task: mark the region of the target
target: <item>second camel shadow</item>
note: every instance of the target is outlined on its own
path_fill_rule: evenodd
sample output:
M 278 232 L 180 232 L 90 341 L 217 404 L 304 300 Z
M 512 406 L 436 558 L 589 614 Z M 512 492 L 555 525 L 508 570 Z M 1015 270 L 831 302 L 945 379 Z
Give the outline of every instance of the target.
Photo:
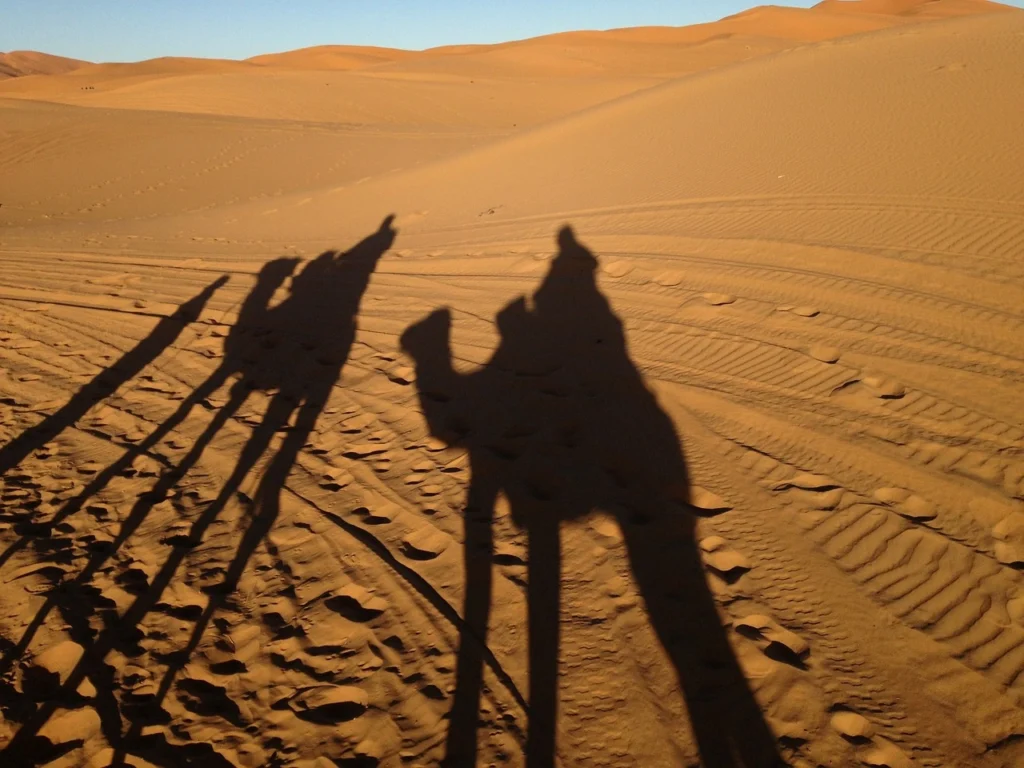
M 521 298 L 506 306 L 495 318 L 500 340 L 488 363 L 470 374 L 455 371 L 450 346 L 450 312 L 439 309 L 404 332 L 401 346 L 415 360 L 421 408 L 433 436 L 468 450 L 472 475 L 465 505 L 465 602 L 455 690 L 447 740 L 446 765 L 476 765 L 478 717 L 493 579 L 495 502 L 501 493 L 509 500 L 513 520 L 528 537 L 529 715 L 526 761 L 530 768 L 555 765 L 557 749 L 561 560 L 560 525 L 600 509 L 618 517 L 632 570 L 655 633 L 672 661 L 703 764 L 709 768 L 782 765 L 776 742 L 734 656 L 705 579 L 698 548 L 685 459 L 675 430 L 630 358 L 623 326 L 596 283 L 597 260 L 566 226 L 558 233 L 558 252 L 530 303 Z
M 237 321 L 226 337 L 222 363 L 180 403 L 176 411 L 100 473 L 53 517 L 58 523 L 76 512 L 139 456 L 147 453 L 204 404 L 212 413 L 186 453 L 159 476 L 152 488 L 137 497 L 111 544 L 92 553 L 77 574 L 51 591 L 20 639 L 0 660 L 0 672 L 20 660 L 51 611 L 58 610 L 72 639 L 87 650 L 55 692 L 50 690 L 26 717 L 13 739 L 0 752 L 0 764 L 33 765 L 48 758 L 38 732 L 88 677 L 97 690 L 96 705 L 106 739 L 115 749 L 114 764 L 122 764 L 128 754 L 143 754 L 162 765 L 219 764 L 208 750 L 200 753 L 169 745 L 146 747 L 144 727 L 162 718 L 161 705 L 217 614 L 233 596 L 254 554 L 278 519 L 288 477 L 310 437 L 348 359 L 355 339 L 360 302 L 379 261 L 394 241 L 393 216 L 386 217 L 377 230 L 345 252 L 327 251 L 295 272 L 300 260 L 286 257 L 265 264 L 239 310 Z M 259 423 L 253 428 L 215 498 L 206 504 L 122 614 L 97 632 L 88 619 L 97 610 L 90 583 L 147 520 L 155 505 L 165 500 L 256 390 L 266 393 L 267 404 Z M 270 453 L 251 498 L 244 501 L 246 522 L 218 583 L 203 587 L 209 598 L 183 644 L 164 659 L 166 665 L 154 695 L 142 706 L 130 705 L 120 696 L 105 658 L 117 648 L 136 654 L 142 624 L 177 578 L 190 552 L 200 544 L 265 453 Z M 34 446 L 80 416 L 105 391 L 124 383 L 176 337 L 180 323 L 167 321 L 147 338 L 119 369 L 100 376 L 81 393 L 53 417 L 20 437 L 0 456 L 13 466 Z M 220 279 L 187 306 L 191 318 L 221 283 Z M 226 386 L 226 402 L 215 407 L 209 399 Z M 279 304 L 271 301 L 291 277 L 290 289 Z M 8 548 L 11 553 L 27 545 L 21 540 Z

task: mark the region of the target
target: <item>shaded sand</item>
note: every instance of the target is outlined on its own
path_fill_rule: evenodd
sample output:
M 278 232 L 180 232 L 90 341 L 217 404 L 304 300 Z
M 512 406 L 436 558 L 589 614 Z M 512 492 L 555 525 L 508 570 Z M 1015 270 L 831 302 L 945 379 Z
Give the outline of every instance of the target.
M 505 44 L 415 52 L 328 46 L 234 62 L 165 59 L 135 64 L 52 65 L 54 74 L 7 77 L 0 91 L 0 765 L 296 765 L 549 765 L 1017 766 L 1024 759 L 1024 263 L 1024 164 L 1017 135 L 1024 116 L 1024 14 L 974 0 L 825 2 L 810 10 L 761 7 L 706 26 L 570 33 Z
M 79 60 L 32 51 L 14 51 L 5 53 L 0 51 L 0 81 L 5 79 L 33 75 L 54 75 L 69 72 L 89 63 Z

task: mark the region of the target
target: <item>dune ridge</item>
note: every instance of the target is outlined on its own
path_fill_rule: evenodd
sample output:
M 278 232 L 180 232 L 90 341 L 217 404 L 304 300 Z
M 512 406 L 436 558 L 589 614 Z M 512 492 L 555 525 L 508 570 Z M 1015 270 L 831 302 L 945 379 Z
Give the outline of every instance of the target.
M 51 75 L 67 73 L 88 64 L 90 62 L 33 51 L 13 51 L 9 52 L 0 52 L 0 80 L 10 78 L 32 75 Z

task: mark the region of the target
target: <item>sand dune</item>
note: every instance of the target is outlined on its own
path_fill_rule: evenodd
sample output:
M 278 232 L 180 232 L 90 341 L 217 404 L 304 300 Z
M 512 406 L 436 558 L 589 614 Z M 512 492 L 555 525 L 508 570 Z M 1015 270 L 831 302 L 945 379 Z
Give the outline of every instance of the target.
M 917 0 L 823 0 L 814 7 L 815 11 L 823 10 L 834 13 L 900 15 L 916 19 L 943 18 L 976 14 L 1009 7 L 989 0 L 933 0 L 929 3 Z
M 448 46 L 422 51 L 352 46 L 320 46 L 236 61 L 167 57 L 135 63 L 91 65 L 50 56 L 51 64 L 36 64 L 38 71 L 68 75 L 0 86 L 0 95 L 90 106 L 336 122 L 363 122 L 367 103 L 383 102 L 401 118 L 407 118 L 398 104 L 408 101 L 408 111 L 422 113 L 435 104 L 453 105 L 468 98 L 468 104 L 450 119 L 458 125 L 473 120 L 472 114 L 508 103 L 506 127 L 537 123 L 643 88 L 654 82 L 750 59 L 805 44 L 923 20 L 1006 10 L 1005 6 L 983 0 L 919 0 L 872 2 L 824 2 L 812 9 L 763 6 L 711 23 L 678 28 L 656 27 L 561 33 L 496 45 Z M 411 84 L 408 93 L 391 90 L 377 97 L 367 91 L 382 87 L 379 77 Z M 469 81 L 478 86 L 476 94 L 437 93 L 437 87 Z M 521 101 L 547 105 L 537 116 L 522 113 Z M 555 94 L 533 93 L 538 82 L 555 84 Z M 260 67 L 261 78 L 253 77 L 253 66 Z M 358 75 L 376 75 L 372 81 Z M 330 95 L 320 89 L 334 87 Z M 564 108 L 551 107 L 564 100 Z
M 31 75 L 50 75 L 66 73 L 88 64 L 84 61 L 32 51 L 13 51 L 6 53 L 0 52 L 0 80 Z
M 973 0 L 826 2 L 810 10 L 763 7 L 709 25 L 572 33 L 504 44 L 407 52 L 330 46 L 231 62 L 166 59 L 4 80 L 0 101 L 0 765 L 384 765 L 698 766 L 1014 766 L 1024 762 L 1024 313 L 1024 165 L 1018 155 L 1024 81 L 1024 14 Z
M 261 65 L 301 69 L 340 70 L 362 69 L 371 66 L 403 59 L 412 56 L 414 52 L 397 49 L 363 46 L 324 45 L 273 54 L 266 54 L 249 58 L 247 61 Z

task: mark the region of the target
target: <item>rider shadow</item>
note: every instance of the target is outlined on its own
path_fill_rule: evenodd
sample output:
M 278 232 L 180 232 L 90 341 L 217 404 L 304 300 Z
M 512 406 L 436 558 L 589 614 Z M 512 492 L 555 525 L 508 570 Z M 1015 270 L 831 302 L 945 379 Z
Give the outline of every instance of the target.
M 27 649 L 31 637 L 54 607 L 60 609 L 74 640 L 89 649 L 60 688 L 21 728 L 2 755 L 19 757 L 34 750 L 34 737 L 59 705 L 88 677 L 98 690 L 97 707 L 108 742 L 116 746 L 119 759 L 138 745 L 144 727 L 160 714 L 160 706 L 214 617 L 234 592 L 254 552 L 276 523 L 287 478 L 309 439 L 351 352 L 360 302 L 381 256 L 391 247 L 396 233 L 389 215 L 377 231 L 345 252 L 325 251 L 293 277 L 287 297 L 274 307 L 270 301 L 297 267 L 298 259 L 280 258 L 265 265 L 239 311 L 238 319 L 225 340 L 223 360 L 216 370 L 183 401 L 176 411 L 90 484 L 57 515 L 60 520 L 82 505 L 139 455 L 155 447 L 196 408 L 233 379 L 225 403 L 214 410 L 213 416 L 185 456 L 134 503 L 111 546 L 92 556 L 76 578 L 52 593 L 12 653 L 4 656 L 7 664 Z M 189 552 L 198 544 L 232 498 L 238 497 L 241 485 L 279 433 L 283 435 L 266 464 L 247 509 L 247 524 L 218 585 L 206 588 L 210 596 L 184 645 L 168 657 L 167 667 L 147 710 L 128 711 L 117 702 L 104 659 L 111 650 L 135 641 L 141 622 L 158 604 Z M 192 523 L 186 539 L 179 541 L 142 591 L 117 621 L 97 634 L 89 627 L 89 582 L 147 518 L 153 507 L 170 495 L 175 485 L 199 460 L 208 445 L 257 389 L 268 394 L 268 403 L 261 420 L 246 440 L 232 471 L 215 498 Z M 124 718 L 131 722 L 127 735 L 122 732 Z
M 529 724 L 526 758 L 530 768 L 554 765 L 556 759 L 557 699 L 561 568 L 560 525 L 600 509 L 616 516 L 622 530 L 632 572 L 658 638 L 674 665 L 703 764 L 710 768 L 781 765 L 774 738 L 732 652 L 707 585 L 695 539 L 695 510 L 690 505 L 687 469 L 676 432 L 630 358 L 622 324 L 595 283 L 597 259 L 564 226 L 558 237 L 559 251 L 529 305 L 521 297 L 497 314 L 500 342 L 486 366 L 465 375 L 454 370 L 450 346 L 450 313 L 440 309 L 405 331 L 401 344 L 415 361 L 421 407 L 432 435 L 468 450 L 472 475 L 465 508 L 465 581 L 464 616 L 447 744 L 446 765 L 474 765 L 477 753 L 477 730 L 494 563 L 493 520 L 495 501 L 502 492 L 509 501 L 513 519 L 528 536 Z

